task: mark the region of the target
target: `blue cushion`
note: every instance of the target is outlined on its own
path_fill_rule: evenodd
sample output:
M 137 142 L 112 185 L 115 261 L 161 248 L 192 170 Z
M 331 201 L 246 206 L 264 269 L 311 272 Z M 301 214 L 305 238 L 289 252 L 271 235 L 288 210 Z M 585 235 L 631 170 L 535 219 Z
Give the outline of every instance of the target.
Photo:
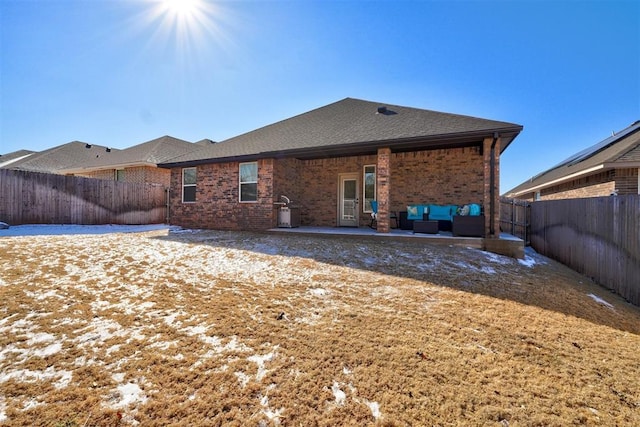
M 410 220 L 422 220 L 423 218 L 423 214 L 424 210 L 422 205 L 410 205 L 408 206 L 407 207 L 407 219 Z
M 478 204 L 470 204 L 469 207 L 469 215 L 474 216 L 479 216 L 481 213 L 481 206 Z
M 451 206 L 447 205 L 446 206 L 434 205 L 429 205 L 429 220 L 452 220 L 452 215 Z

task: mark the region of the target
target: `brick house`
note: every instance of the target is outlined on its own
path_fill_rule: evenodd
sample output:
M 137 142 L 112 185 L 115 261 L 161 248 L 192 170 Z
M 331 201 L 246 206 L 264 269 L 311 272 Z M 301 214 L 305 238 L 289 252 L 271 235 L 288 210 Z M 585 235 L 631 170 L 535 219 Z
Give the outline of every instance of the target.
M 640 194 L 640 120 L 627 128 L 576 154 L 548 170 L 543 172 L 505 193 L 506 197 L 532 201 L 609 196 L 613 194 L 623 195 Z
M 356 227 L 370 225 L 372 199 L 378 202 L 378 232 L 388 232 L 390 227 L 389 211 L 404 211 L 408 205 L 421 203 L 452 204 L 478 203 L 484 206 L 486 237 L 499 236 L 499 156 L 522 130 L 520 125 L 465 116 L 347 98 L 342 100 L 218 143 L 158 165 L 171 170 L 170 222 L 187 227 L 236 230 L 263 230 L 276 227 L 278 202 L 283 194 L 301 209 L 301 226 Z
M 163 185 L 168 188 L 170 183 L 170 171 L 157 167 L 157 164 L 180 155 L 202 148 L 203 146 L 169 136 L 165 136 L 136 145 L 123 150 L 103 149 L 104 153 L 108 150 L 109 155 L 101 155 L 76 164 L 61 171 L 63 173 L 92 178 L 138 183 L 150 183 Z

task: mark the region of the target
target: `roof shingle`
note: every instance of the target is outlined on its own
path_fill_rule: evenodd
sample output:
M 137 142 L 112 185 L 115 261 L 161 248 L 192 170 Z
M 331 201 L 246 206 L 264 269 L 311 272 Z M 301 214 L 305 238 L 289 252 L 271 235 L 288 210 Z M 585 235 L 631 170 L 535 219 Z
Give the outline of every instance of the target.
M 522 126 L 516 124 L 473 117 L 347 98 L 342 100 L 275 123 L 206 147 L 188 154 L 174 158 L 162 165 L 168 167 L 176 165 L 248 156 L 273 155 L 284 155 L 307 150 L 319 152 L 384 143 L 389 145 L 393 148 L 394 144 L 421 139 L 432 139 L 484 133 L 490 135 L 494 132 L 504 132 L 507 140 L 502 149 L 521 131 Z

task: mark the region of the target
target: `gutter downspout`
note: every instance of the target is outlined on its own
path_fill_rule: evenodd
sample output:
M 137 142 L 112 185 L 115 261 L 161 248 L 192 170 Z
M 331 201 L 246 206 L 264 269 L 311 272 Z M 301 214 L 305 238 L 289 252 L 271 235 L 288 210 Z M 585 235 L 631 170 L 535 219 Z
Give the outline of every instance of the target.
M 170 187 L 166 187 L 166 224 L 169 225 L 170 225 Z
M 497 141 L 499 137 L 498 132 L 494 132 L 490 152 L 490 234 L 492 237 L 495 236 L 495 224 L 494 220 L 495 214 L 495 179 L 496 181 L 495 172 L 495 149 Z

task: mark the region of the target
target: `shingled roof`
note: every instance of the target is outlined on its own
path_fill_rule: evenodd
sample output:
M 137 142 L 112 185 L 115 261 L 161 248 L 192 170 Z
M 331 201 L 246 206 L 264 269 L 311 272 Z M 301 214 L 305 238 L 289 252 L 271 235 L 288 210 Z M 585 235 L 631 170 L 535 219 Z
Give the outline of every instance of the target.
M 201 148 L 193 143 L 166 135 L 125 149 L 112 152 L 110 156 L 104 156 L 90 160 L 80 165 L 76 165 L 64 171 L 66 173 L 76 173 L 85 172 L 93 170 L 116 169 L 137 166 L 156 166 L 157 164 Z
M 527 194 L 590 174 L 597 173 L 616 168 L 640 168 L 640 120 L 635 123 L 590 147 L 577 153 L 555 166 L 535 176 L 505 193 L 506 196 L 516 198 L 522 195 Z
M 85 163 L 96 158 L 107 157 L 115 152 L 108 153 L 104 146 L 90 144 L 78 141 L 74 141 L 39 152 L 31 154 L 19 160 L 8 164 L 3 168 L 48 173 L 64 173 L 61 171 L 77 165 Z
M 163 163 L 162 167 L 182 166 L 265 157 L 286 157 L 311 158 L 374 153 L 381 147 L 389 147 L 394 151 L 398 151 L 478 144 L 486 137 L 499 133 L 503 141 L 501 149 L 505 149 L 521 130 L 522 126 L 516 124 L 473 117 L 347 98 L 342 100 L 203 148 Z
M 17 151 L 0 155 L 0 168 L 7 168 L 10 164 L 26 158 L 36 152 L 29 150 L 19 150 Z

